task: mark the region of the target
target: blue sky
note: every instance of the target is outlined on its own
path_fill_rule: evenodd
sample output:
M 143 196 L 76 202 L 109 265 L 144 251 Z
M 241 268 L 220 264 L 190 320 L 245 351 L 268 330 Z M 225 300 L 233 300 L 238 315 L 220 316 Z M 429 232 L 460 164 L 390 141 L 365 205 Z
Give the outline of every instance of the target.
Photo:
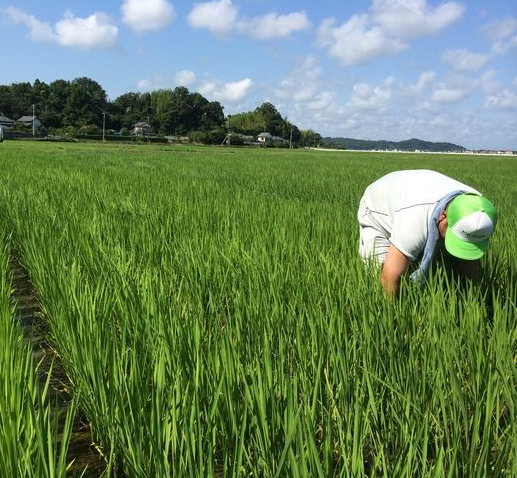
M 414 137 L 434 141 L 450 141 L 470 148 L 517 149 L 517 2 L 510 0 L 485 1 L 385 0 L 312 1 L 308 0 L 217 0 L 206 2 L 190 2 L 175 0 L 98 0 L 82 1 L 0 0 L 0 41 L 3 46 L 0 67 L 0 84 L 39 80 L 47 82 L 86 76 L 100 83 L 112 100 L 123 93 L 184 86 L 222 104 L 226 114 L 252 110 L 265 101 L 271 101 L 285 117 L 302 129 L 312 128 L 324 136 L 401 140 Z

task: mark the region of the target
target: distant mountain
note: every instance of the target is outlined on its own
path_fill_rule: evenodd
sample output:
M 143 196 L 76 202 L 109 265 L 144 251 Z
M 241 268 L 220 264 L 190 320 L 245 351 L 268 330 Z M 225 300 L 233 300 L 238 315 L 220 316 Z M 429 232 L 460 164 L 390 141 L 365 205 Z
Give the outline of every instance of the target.
M 415 138 L 399 142 L 382 140 L 362 140 L 338 137 L 334 138 L 330 137 L 326 137 L 322 139 L 322 147 L 331 147 L 350 150 L 379 150 L 392 151 L 396 150 L 401 151 L 414 151 L 437 152 L 463 152 L 467 150 L 462 146 L 445 142 L 432 142 L 420 140 Z

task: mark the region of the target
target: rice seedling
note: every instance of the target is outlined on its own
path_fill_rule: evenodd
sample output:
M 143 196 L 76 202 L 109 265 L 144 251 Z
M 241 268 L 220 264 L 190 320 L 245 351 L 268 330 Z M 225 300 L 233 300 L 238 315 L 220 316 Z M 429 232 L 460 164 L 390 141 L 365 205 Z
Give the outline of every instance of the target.
M 0 232 L 0 368 L 2 372 L 0 382 L 0 424 L 2 431 L 0 435 L 0 475 L 16 477 L 43 477 L 56 478 L 66 476 L 68 465 L 66 458 L 72 421 L 75 410 L 73 404 L 64 418 L 64 425 L 58 428 L 58 416 L 54 411 L 54 405 L 49 398 L 49 388 L 50 374 L 43 383 L 38 376 L 37 368 L 38 364 L 34 363 L 30 345 L 24 341 L 21 328 L 14 316 L 15 312 L 9 301 L 11 290 L 9 266 L 9 239 L 4 230 Z
M 201 148 L 132 147 L 80 145 L 36 145 L 10 143 L 1 162 L 5 173 L 0 179 L 0 213 L 41 297 L 52 340 L 108 464 L 106 476 L 123 473 L 127 476 L 317 476 L 372 477 L 511 476 L 517 471 L 516 254 L 514 205 L 517 169 L 508 159 L 469 158 L 468 174 L 460 157 L 413 155 L 377 155 Z M 483 262 L 485 282 L 481 288 L 463 286 L 438 265 L 424 290 L 405 282 L 401 301 L 385 300 L 375 275 L 365 271 L 357 253 L 356 206 L 365 185 L 389 170 L 429 166 L 461 179 L 484 191 L 498 207 L 502 217 L 490 251 Z M 501 188 L 502 177 L 510 186 Z

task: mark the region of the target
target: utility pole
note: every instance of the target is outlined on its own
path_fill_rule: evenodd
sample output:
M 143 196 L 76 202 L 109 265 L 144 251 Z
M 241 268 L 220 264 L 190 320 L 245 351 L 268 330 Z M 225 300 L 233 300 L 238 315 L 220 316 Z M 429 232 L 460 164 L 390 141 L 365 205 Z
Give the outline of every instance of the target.
M 32 135 L 34 138 L 35 134 L 35 105 L 33 102 L 32 107 Z
M 102 141 L 105 142 L 105 119 L 106 113 L 104 112 L 101 114 L 103 115 L 103 119 L 102 134 Z
M 150 127 L 149 120 L 150 122 L 150 118 L 148 115 L 147 120 L 147 136 L 148 144 L 150 144 Z
M 290 133 L 289 148 L 290 149 L 292 149 L 292 128 L 291 126 Z

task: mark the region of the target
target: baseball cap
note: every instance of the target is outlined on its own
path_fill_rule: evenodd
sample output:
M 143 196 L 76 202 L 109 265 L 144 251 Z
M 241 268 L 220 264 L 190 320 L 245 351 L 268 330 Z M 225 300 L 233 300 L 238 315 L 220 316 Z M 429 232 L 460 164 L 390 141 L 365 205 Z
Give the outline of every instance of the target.
M 453 199 L 449 204 L 447 208 L 447 230 L 445 236 L 445 246 L 447 251 L 454 256 L 461 259 L 474 260 L 481 258 L 487 249 L 489 239 L 495 228 L 497 220 L 497 213 L 495 207 L 489 200 L 484 197 L 473 194 L 461 194 Z

